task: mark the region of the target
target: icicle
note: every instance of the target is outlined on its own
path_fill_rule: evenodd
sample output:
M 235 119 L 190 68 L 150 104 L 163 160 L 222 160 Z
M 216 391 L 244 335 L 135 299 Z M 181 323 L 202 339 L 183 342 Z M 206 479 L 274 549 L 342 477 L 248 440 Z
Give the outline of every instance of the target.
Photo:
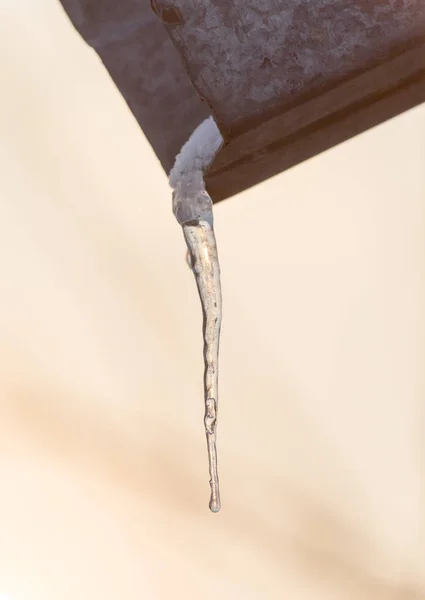
M 222 312 L 220 273 L 216 243 L 213 226 L 212 201 L 205 188 L 204 174 L 222 143 L 222 138 L 214 121 L 211 116 L 197 128 L 182 149 L 170 174 L 170 184 L 173 188 L 173 211 L 182 228 L 188 249 L 190 265 L 194 273 L 202 306 L 203 316 L 204 360 L 205 367 L 204 378 L 204 392 L 205 412 L 204 423 L 208 450 L 211 496 L 209 505 L 212 512 L 218 512 L 221 508 L 217 464 L 216 437 L 216 429 L 218 405 L 218 366 L 219 342 Z

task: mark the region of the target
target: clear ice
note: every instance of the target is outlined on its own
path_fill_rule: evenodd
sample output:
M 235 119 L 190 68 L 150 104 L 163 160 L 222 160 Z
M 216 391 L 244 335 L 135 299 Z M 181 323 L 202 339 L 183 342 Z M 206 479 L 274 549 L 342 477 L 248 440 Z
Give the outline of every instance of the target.
M 170 184 L 173 189 L 173 212 L 182 227 L 189 254 L 189 263 L 195 276 L 203 313 L 204 363 L 204 395 L 205 411 L 204 422 L 208 451 L 211 495 L 209 505 L 211 512 L 218 512 L 221 508 L 217 462 L 216 437 L 216 430 L 218 406 L 218 367 L 219 343 L 222 314 L 220 271 L 213 225 L 212 201 L 205 188 L 204 174 L 222 143 L 222 138 L 214 121 L 211 116 L 196 129 L 177 157 L 170 175 Z

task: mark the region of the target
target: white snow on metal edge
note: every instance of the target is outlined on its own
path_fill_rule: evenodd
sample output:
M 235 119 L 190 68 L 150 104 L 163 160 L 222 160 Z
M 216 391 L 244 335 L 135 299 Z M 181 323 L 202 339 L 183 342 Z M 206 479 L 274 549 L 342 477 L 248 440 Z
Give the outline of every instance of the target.
M 196 174 L 204 173 L 211 163 L 223 142 L 223 139 L 213 117 L 209 117 L 198 126 L 188 140 L 183 146 L 177 157 L 169 176 L 169 183 L 174 190 L 181 181 Z

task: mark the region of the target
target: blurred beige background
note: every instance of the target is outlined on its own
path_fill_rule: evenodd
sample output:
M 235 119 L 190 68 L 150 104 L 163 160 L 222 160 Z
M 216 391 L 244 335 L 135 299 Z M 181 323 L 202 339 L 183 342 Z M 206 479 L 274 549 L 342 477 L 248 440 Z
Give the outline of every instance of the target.
M 421 435 L 425 353 L 425 106 L 416 109 L 216 207 L 216 227 L 222 265 L 224 297 L 219 428 L 219 452 L 223 508 L 217 516 L 209 513 L 207 461 L 203 426 L 201 313 L 194 281 L 186 265 L 183 238 L 172 214 L 167 179 L 133 118 L 98 59 L 73 30 L 57 0 L 2 0 L 0 4 L 0 549 L 0 596 L 2 600 L 214 599 L 368 600 L 425 598 L 424 444 Z

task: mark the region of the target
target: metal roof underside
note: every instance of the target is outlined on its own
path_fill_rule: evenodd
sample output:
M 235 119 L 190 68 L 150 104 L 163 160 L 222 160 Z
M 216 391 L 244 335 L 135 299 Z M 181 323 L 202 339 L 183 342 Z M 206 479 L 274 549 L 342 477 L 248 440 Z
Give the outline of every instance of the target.
M 201 121 L 213 113 L 225 141 L 206 178 L 208 188 L 215 202 L 224 199 L 425 101 L 425 2 L 421 0 L 232 0 L 110 0 L 61 0 L 66 11 L 83 38 L 96 50 L 131 109 L 167 173 L 182 145 Z

